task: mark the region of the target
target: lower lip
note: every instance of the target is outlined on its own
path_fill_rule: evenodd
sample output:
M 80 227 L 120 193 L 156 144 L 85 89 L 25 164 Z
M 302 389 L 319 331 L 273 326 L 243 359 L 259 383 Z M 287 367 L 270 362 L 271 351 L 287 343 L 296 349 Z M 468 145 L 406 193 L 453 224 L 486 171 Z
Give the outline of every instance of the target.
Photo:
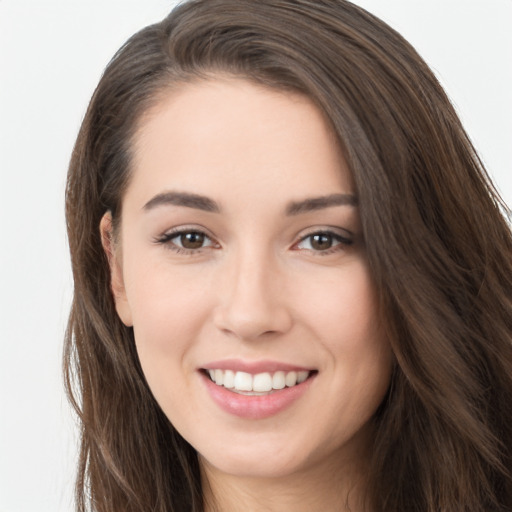
M 301 397 L 308 389 L 315 375 L 311 376 L 305 381 L 300 384 L 287 388 L 281 390 L 277 390 L 267 395 L 254 396 L 241 394 L 231 391 L 223 386 L 220 386 L 211 381 L 206 375 L 201 374 L 209 393 L 214 402 L 224 411 L 228 413 L 242 418 L 251 419 L 264 419 L 278 414 L 288 408 Z

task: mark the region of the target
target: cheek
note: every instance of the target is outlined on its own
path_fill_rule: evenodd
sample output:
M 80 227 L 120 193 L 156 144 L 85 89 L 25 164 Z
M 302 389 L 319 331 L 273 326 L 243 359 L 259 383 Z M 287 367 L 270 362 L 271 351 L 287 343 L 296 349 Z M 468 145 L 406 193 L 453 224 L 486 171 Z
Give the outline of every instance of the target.
M 345 267 L 340 269 L 336 275 L 326 275 L 326 279 L 319 279 L 311 280 L 305 277 L 301 287 L 305 292 L 301 295 L 297 293 L 301 315 L 308 318 L 308 322 L 311 326 L 315 326 L 321 333 L 321 337 L 334 353 L 340 350 L 350 353 L 357 353 L 359 348 L 382 345 L 382 334 L 377 313 L 377 305 L 374 287 L 364 260 L 355 260 Z
M 139 333 L 139 340 L 145 344 L 151 343 L 163 350 L 171 348 L 198 328 L 209 298 L 204 291 L 209 289 L 209 284 L 200 273 L 191 274 L 189 270 L 184 272 L 174 268 L 166 262 L 150 261 L 143 265 L 134 264 L 133 268 L 127 267 L 127 275 L 131 277 L 126 283 L 127 297 L 131 307 L 135 332 Z M 146 270 L 141 270 L 142 265 Z
M 331 401 L 342 411 L 351 411 L 351 418 L 369 417 L 381 402 L 389 386 L 393 362 L 393 357 L 390 345 L 384 334 L 378 314 L 378 308 L 374 286 L 364 261 L 359 261 L 340 273 L 335 280 L 307 284 L 310 292 L 303 297 L 304 309 L 304 316 L 308 315 L 308 323 L 328 355 L 324 367 L 332 378 L 328 392 Z M 315 304 L 308 309 L 305 304 Z
M 205 284 L 199 279 L 183 279 L 179 272 L 171 272 L 165 268 L 155 266 L 127 283 L 127 295 L 132 309 L 134 335 L 138 354 L 146 378 L 157 399 L 164 386 L 168 388 L 170 381 L 174 381 L 176 386 L 181 385 L 178 377 L 186 364 L 188 354 L 193 348 L 206 321 L 211 299 L 205 292 Z
M 379 317 L 375 289 L 363 262 L 358 272 L 353 272 L 345 282 L 345 291 L 339 292 L 337 306 L 337 322 L 330 322 L 331 331 L 329 337 L 331 351 L 346 370 L 345 374 L 349 376 L 352 385 L 359 387 L 371 397 L 373 387 L 378 395 L 383 393 L 388 387 L 392 365 L 392 353 L 390 345 L 384 334 L 383 328 Z

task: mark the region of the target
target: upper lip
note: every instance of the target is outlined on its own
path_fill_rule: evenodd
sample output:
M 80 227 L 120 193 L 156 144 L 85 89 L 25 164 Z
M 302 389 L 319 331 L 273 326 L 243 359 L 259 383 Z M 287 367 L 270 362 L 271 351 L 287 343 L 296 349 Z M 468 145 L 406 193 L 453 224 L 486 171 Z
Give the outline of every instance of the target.
M 238 359 L 224 359 L 221 360 L 210 362 L 201 367 L 201 369 L 208 370 L 213 370 L 217 369 L 224 370 L 228 370 L 245 372 L 251 374 L 256 374 L 266 372 L 273 373 L 271 372 L 282 371 L 288 372 L 293 371 L 312 371 L 313 368 L 271 360 L 250 361 Z

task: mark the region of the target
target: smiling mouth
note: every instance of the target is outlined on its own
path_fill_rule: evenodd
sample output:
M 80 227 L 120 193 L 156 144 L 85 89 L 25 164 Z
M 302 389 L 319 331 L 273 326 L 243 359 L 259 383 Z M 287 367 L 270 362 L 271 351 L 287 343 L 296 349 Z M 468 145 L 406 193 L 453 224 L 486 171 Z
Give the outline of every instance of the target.
M 286 388 L 291 388 L 302 383 L 312 376 L 317 371 L 289 371 L 263 372 L 254 375 L 246 372 L 230 370 L 214 369 L 203 370 L 213 383 L 235 393 L 246 395 L 256 396 L 267 395 Z

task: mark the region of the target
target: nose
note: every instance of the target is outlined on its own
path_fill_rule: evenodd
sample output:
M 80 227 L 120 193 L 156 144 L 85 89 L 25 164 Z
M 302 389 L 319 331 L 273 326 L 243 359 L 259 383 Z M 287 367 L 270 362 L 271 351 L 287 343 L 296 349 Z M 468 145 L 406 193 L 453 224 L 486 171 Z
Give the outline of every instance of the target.
M 214 317 L 214 321 L 217 328 L 242 340 L 255 340 L 265 336 L 282 334 L 288 331 L 292 325 L 292 317 L 284 281 L 283 271 L 279 269 L 279 265 L 267 255 L 253 253 L 239 258 L 227 265 L 219 284 L 219 300 Z

